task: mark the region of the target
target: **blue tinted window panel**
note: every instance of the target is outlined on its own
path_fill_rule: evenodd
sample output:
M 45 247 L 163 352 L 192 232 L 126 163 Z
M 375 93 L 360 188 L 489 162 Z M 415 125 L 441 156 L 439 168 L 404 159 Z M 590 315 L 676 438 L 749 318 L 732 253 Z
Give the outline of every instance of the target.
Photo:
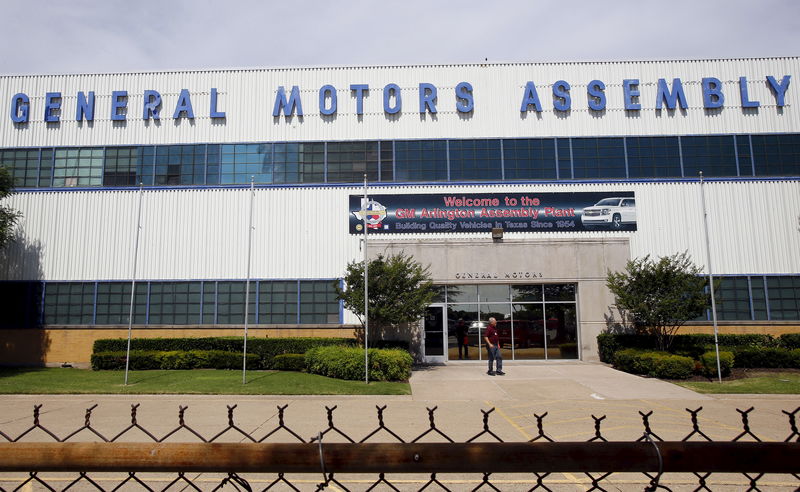
M 681 137 L 681 144 L 683 155 L 684 175 L 688 178 L 697 177 L 702 170 L 704 177 L 725 177 L 737 175 L 737 165 L 736 161 L 733 136 L 703 136 Z
M 573 179 L 570 144 L 570 140 L 565 138 L 556 139 L 558 175 L 558 179 L 565 180 Z
M 784 320 L 793 321 L 800 320 L 800 276 L 778 276 L 774 277 L 767 277 L 767 293 L 769 301 L 770 320 Z
M 572 143 L 574 179 L 609 178 L 626 178 L 624 144 L 622 138 L 573 138 Z
M 757 176 L 800 176 L 800 135 L 794 134 L 783 134 L 781 135 L 752 135 L 753 159 Z
M 447 181 L 447 167 L 446 144 L 445 140 L 435 140 L 431 141 L 395 141 L 395 181 Z
M 628 166 L 630 178 L 666 178 L 681 177 L 680 152 L 677 137 L 627 137 Z

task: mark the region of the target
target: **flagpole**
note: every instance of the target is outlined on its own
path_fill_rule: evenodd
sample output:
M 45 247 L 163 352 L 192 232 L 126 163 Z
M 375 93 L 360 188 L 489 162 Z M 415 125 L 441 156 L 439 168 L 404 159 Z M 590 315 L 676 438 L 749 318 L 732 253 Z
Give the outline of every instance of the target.
M 708 231 L 708 226 L 706 204 L 704 189 L 704 179 L 702 171 L 700 173 L 700 184 L 703 212 L 704 226 L 709 282 L 711 296 L 712 314 L 717 370 L 719 383 L 722 383 L 720 357 L 719 353 L 718 332 L 717 316 L 715 299 L 714 280 L 711 263 L 711 258 L 710 243 Z
M 368 232 L 367 221 L 367 209 L 368 205 L 367 186 L 367 175 L 365 172 L 364 177 L 364 197 L 362 209 L 362 215 L 364 230 L 364 280 L 364 322 L 365 330 L 364 334 L 365 356 L 365 383 L 369 384 L 368 369 L 368 346 L 369 328 L 368 305 L 368 264 L 367 241 Z
M 141 227 L 141 217 L 143 190 L 143 182 L 140 183 L 137 218 L 137 224 L 135 236 L 134 251 L 134 259 L 131 286 L 131 291 L 129 312 L 128 335 L 127 339 L 126 358 L 124 385 L 128 384 L 129 367 L 131 346 L 133 313 L 134 309 L 135 290 L 137 273 L 137 266 L 139 242 L 139 235 Z
M 243 357 L 242 384 L 246 384 L 246 365 L 247 343 L 249 320 L 249 289 L 251 273 L 251 248 L 253 224 L 252 226 L 253 214 L 254 184 L 254 176 L 251 177 L 249 208 L 248 238 L 247 253 L 246 282 L 245 298 L 244 319 Z

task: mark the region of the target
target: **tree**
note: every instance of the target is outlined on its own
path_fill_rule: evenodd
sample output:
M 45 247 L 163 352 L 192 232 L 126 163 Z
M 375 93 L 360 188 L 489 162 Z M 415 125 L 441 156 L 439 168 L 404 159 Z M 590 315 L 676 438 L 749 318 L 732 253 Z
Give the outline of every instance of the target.
M 5 247 L 13 235 L 13 230 L 16 223 L 21 214 L 17 211 L 6 205 L 0 205 L 0 248 Z M 0 201 L 13 194 L 13 179 L 6 167 L 0 166 Z
M 655 335 L 659 350 L 667 350 L 676 331 L 687 321 L 699 317 L 709 305 L 710 297 L 705 291 L 706 279 L 700 275 L 700 268 L 694 264 L 688 254 L 685 252 L 654 260 L 648 255 L 642 258 L 628 261 L 624 272 L 608 272 L 607 285 L 616 298 L 616 303 L 625 318 L 631 321 L 638 332 Z
M 369 302 L 368 311 L 371 339 L 376 339 L 382 328 L 415 321 L 423 317 L 426 307 L 431 303 L 437 292 L 430 277 L 428 267 L 424 267 L 412 258 L 401 252 L 395 255 L 384 256 L 380 255 L 369 261 L 368 269 L 369 277 L 368 290 Z M 344 307 L 354 313 L 364 325 L 364 263 L 355 261 L 348 264 L 344 280 L 344 290 L 336 285 L 338 297 L 343 301 Z

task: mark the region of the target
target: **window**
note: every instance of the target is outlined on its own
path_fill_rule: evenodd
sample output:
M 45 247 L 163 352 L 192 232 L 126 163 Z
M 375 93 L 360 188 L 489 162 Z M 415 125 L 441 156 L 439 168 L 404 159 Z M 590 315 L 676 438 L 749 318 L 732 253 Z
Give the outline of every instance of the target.
M 150 282 L 149 324 L 183 325 L 188 324 L 199 324 L 201 319 L 201 282 Z
M 795 176 L 800 175 L 800 134 L 788 134 L 786 135 L 752 135 L 753 158 L 756 176 Z M 743 140 L 748 137 L 738 137 L 737 140 Z
M 152 175 L 153 171 L 152 164 L 152 147 L 149 148 L 149 159 L 145 159 L 145 148 L 141 147 L 118 147 L 114 148 L 109 148 L 105 151 L 103 184 L 106 186 L 137 186 L 141 183 L 146 184 L 152 184 Z M 145 160 L 149 160 L 149 166 L 144 166 Z
M 691 178 L 696 178 L 702 170 L 704 177 L 737 176 L 737 163 L 735 158 L 734 137 L 730 136 L 710 136 L 680 137 L 683 157 L 684 177 Z
M 300 308 L 299 323 L 303 324 L 324 323 L 335 323 L 339 321 L 339 304 L 334 286 L 333 280 L 300 280 Z
M 7 281 L 0 283 L 0 296 L 3 300 L 4 304 L 3 314 L 0 318 L 0 327 L 17 329 L 39 327 L 42 323 L 42 295 L 43 283 L 36 281 Z
M 47 283 L 45 291 L 45 298 L 44 315 L 45 323 L 49 325 L 93 325 L 94 292 L 95 284 L 88 282 L 66 282 L 64 283 Z
M 220 146 L 220 161 L 221 175 L 220 184 L 249 184 L 252 176 L 255 183 L 268 184 L 273 183 L 272 144 L 226 144 Z M 279 158 L 284 165 L 291 156 L 290 152 L 287 156 L 286 147 L 281 147 L 282 151 Z M 286 174 L 284 169 L 283 178 Z
M 601 178 L 626 178 L 624 144 L 622 138 L 572 138 L 572 154 L 574 174 L 574 179 Z
M 566 138 L 560 138 L 556 140 L 557 156 L 558 178 L 562 180 L 573 178 L 572 167 L 572 153 L 570 145 L 570 139 Z
M 395 141 L 395 181 L 444 181 L 448 180 L 447 169 L 447 160 L 446 143 L 444 140 Z
M 717 303 L 717 311 L 718 319 L 723 320 L 748 320 L 752 319 L 750 304 L 750 297 L 748 277 L 719 277 L 719 285 L 715 290 L 715 295 Z
M 37 148 L 36 150 L 8 150 L 0 152 L 0 166 L 6 167 L 14 181 L 14 187 L 35 187 L 39 186 L 39 160 L 40 152 Z M 49 172 L 47 176 L 49 182 Z
M 626 141 L 628 160 L 629 178 L 660 178 L 681 177 L 680 152 L 678 137 L 628 137 Z
M 293 324 L 297 323 L 298 292 L 298 285 L 296 281 L 261 281 L 259 284 L 259 295 L 258 318 L 259 324 Z
M 394 181 L 394 143 L 391 141 L 380 141 L 380 177 L 381 181 Z
M 495 317 L 504 357 L 520 360 L 554 358 L 578 358 L 577 329 L 576 284 L 483 284 L 446 285 L 446 298 L 449 330 L 448 357 L 453 359 L 458 357 L 455 340 L 456 326 L 466 326 L 468 330 L 467 337 L 469 344 L 479 349 L 479 358 L 485 357 L 480 349 L 484 343 L 482 337 L 490 317 Z
M 502 180 L 500 145 L 500 140 L 449 140 L 449 149 L 450 180 L 456 181 L 463 180 Z
M 102 185 L 103 169 L 103 148 L 71 148 L 69 149 L 56 149 L 55 153 L 53 187 L 71 187 L 98 186 Z
M 363 182 L 363 177 L 366 172 L 369 181 L 378 181 L 379 154 L 377 141 L 370 141 L 366 142 L 331 142 L 327 144 L 327 156 L 328 182 L 341 182 L 356 183 Z
M 800 320 L 800 276 L 779 276 L 777 277 L 767 277 L 767 291 L 769 303 L 770 320 Z
M 505 139 L 503 143 L 503 148 L 505 175 L 505 180 L 539 179 L 548 180 L 556 179 L 555 139 Z
M 102 282 L 97 284 L 96 314 L 95 325 L 127 325 L 130 311 L 131 291 L 131 282 Z M 147 298 L 147 283 L 137 283 L 134 301 L 134 315 L 133 324 L 141 325 L 146 324 Z
M 217 324 L 244 324 L 245 288 L 246 282 L 242 281 L 221 281 L 217 283 Z M 248 318 L 248 323 L 255 323 L 256 281 L 250 281 L 250 288 Z
M 155 185 L 200 185 L 205 184 L 205 174 L 206 150 L 204 145 L 174 145 L 170 146 L 157 146 L 155 154 Z

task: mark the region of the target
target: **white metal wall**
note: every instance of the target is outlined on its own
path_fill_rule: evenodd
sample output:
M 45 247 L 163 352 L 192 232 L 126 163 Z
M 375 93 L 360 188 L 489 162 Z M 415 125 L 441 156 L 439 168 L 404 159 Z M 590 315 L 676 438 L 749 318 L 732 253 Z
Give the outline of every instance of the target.
M 93 280 L 130 279 L 138 191 L 64 192 L 21 192 L 6 201 L 23 214 L 20 239 L 9 246 L 0 279 Z M 243 279 L 246 275 L 248 189 L 188 190 L 144 190 L 138 278 L 148 279 Z M 348 261 L 360 257 L 360 237 L 348 235 L 348 195 L 363 192 L 357 188 L 289 188 L 255 190 L 252 274 L 254 278 L 340 278 Z M 762 182 L 706 182 L 714 272 L 720 274 L 743 274 L 800 273 L 800 181 L 766 181 Z M 706 265 L 699 183 L 608 184 L 496 185 L 374 188 L 373 193 L 546 192 L 635 191 L 637 200 L 638 226 L 637 232 L 508 233 L 508 237 L 556 238 L 616 236 L 629 237 L 633 258 L 649 254 L 660 256 L 688 250 L 698 264 Z M 398 241 L 461 237 L 490 241 L 486 234 L 439 234 L 435 235 L 385 235 L 380 238 Z
M 765 76 L 772 75 L 779 81 L 786 75 L 799 76 L 800 58 L 677 61 L 513 64 L 267 69 L 86 75 L 0 76 L 0 100 L 4 109 L 0 121 L 0 147 L 55 146 L 83 146 L 139 144 L 380 139 L 627 135 L 793 132 L 800 128 L 800 114 L 795 108 L 797 80 L 788 86 L 785 108 L 777 108 Z M 665 78 L 670 85 L 675 77 L 681 78 L 689 106 L 687 110 L 655 111 L 657 79 Z M 289 91 L 294 84 L 301 88 L 304 118 L 272 118 L 276 88 L 283 85 Z M 725 109 L 704 110 L 700 82 L 703 77 L 716 77 L 724 83 Z M 20 91 L 31 97 L 31 123 L 15 127 L 8 115 L 12 96 Z M 77 91 L 96 91 L 95 121 L 91 124 L 74 122 Z M 596 78 L 606 83 L 607 109 L 599 115 L 587 109 L 586 84 Z M 142 121 L 143 91 L 158 90 L 163 98 L 160 123 Z M 419 83 L 433 83 L 438 89 L 438 115 L 419 115 Z M 318 90 L 327 83 L 338 88 L 338 111 L 335 117 L 322 117 L 319 112 Z M 553 112 L 552 84 L 561 79 L 571 84 L 572 110 L 567 113 Z M 383 113 L 383 87 L 392 82 L 402 87 L 403 113 L 391 116 Z M 472 83 L 476 109 L 467 116 L 457 113 L 454 86 L 463 81 Z M 624 111 L 622 80 L 639 78 L 642 111 Z M 110 122 L 111 92 L 125 89 L 129 94 L 127 122 Z M 544 112 L 519 113 L 526 81 L 535 81 Z M 43 123 L 45 93 L 60 92 L 63 98 L 60 123 Z M 172 117 L 181 89 L 190 89 L 196 119 L 175 121 Z M 749 99 L 761 101 L 760 109 L 741 109 L 738 83 L 740 75 L 748 78 Z M 351 84 L 369 84 L 370 90 L 364 102 L 364 116 L 355 115 L 355 97 L 349 88 Z M 224 121 L 209 119 L 210 88 L 219 89 L 219 110 L 228 113 Z

